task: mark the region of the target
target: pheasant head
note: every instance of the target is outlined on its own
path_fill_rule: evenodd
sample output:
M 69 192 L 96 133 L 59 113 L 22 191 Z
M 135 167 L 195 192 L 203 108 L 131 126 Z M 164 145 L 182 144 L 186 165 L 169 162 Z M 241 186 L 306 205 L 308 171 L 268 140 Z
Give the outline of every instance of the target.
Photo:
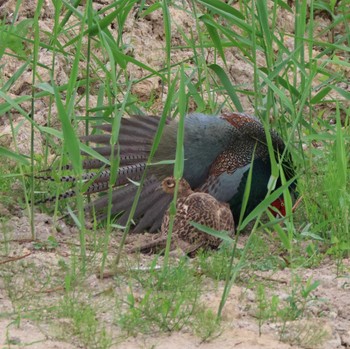
M 163 191 L 169 194 L 174 194 L 175 189 L 176 185 L 176 181 L 174 177 L 170 176 L 165 178 L 162 182 L 162 187 Z M 189 184 L 186 180 L 182 178 L 179 182 L 178 195 L 180 197 L 187 196 L 191 194 L 193 192 Z

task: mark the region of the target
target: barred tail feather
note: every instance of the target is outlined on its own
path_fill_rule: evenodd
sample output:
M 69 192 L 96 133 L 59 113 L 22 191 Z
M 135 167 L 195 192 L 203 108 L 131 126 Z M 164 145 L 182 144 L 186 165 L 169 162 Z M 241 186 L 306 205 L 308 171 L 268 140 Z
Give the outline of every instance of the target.
M 61 200 L 66 199 L 72 197 L 74 197 L 76 194 L 75 190 L 71 189 L 63 193 L 58 195 L 59 196 L 52 196 L 42 200 L 36 201 L 35 204 L 44 204 L 49 202 L 53 202 L 57 200 Z
M 112 124 L 104 124 L 93 127 L 97 130 L 100 130 L 105 133 L 81 137 L 82 141 L 90 142 L 95 144 L 94 150 L 109 160 L 112 154 L 119 155 L 120 162 L 117 179 L 113 186 L 117 187 L 112 191 L 112 215 L 122 213 L 117 223 L 126 224 L 137 189 L 130 181 L 139 181 L 142 177 L 152 146 L 153 140 L 161 118 L 149 116 L 132 116 L 134 117 L 121 119 L 121 126 L 117 144 L 112 148 L 110 144 Z M 159 180 L 152 176 L 146 179 L 134 217 L 139 223 L 135 229 L 139 231 L 151 226 L 151 231 L 158 229 L 171 198 L 161 190 L 156 190 L 161 187 Z M 94 159 L 87 154 L 83 152 L 84 158 L 82 165 L 83 169 L 93 171 L 84 173 L 81 178 L 86 182 L 92 182 L 83 194 L 90 194 L 107 191 L 109 187 L 110 177 L 110 167 L 100 160 Z M 90 212 L 95 211 L 99 220 L 106 219 L 106 209 L 108 205 L 108 196 L 104 195 L 85 206 L 85 211 Z M 64 199 L 77 195 L 73 189 L 59 195 L 56 199 Z M 73 176 L 61 176 L 60 181 L 74 183 L 78 180 Z M 56 181 L 52 176 L 37 176 L 38 179 L 43 180 Z M 40 202 L 48 202 L 56 200 L 55 196 Z M 71 165 L 63 166 L 63 170 L 72 170 Z

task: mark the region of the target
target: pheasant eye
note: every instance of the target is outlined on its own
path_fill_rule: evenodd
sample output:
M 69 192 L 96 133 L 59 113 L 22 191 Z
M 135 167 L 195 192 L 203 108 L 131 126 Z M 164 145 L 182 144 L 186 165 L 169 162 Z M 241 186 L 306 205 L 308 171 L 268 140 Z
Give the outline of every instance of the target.
M 167 180 L 166 184 L 167 184 L 168 187 L 174 187 L 175 185 L 175 183 L 171 180 Z

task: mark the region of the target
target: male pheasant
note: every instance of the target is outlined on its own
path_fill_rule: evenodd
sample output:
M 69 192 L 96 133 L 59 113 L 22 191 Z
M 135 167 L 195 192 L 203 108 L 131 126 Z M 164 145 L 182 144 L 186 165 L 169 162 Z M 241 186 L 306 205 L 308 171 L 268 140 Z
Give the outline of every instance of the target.
M 239 219 L 245 187 L 250 167 L 253 166 L 251 188 L 245 215 L 249 214 L 264 198 L 267 192 L 267 186 L 271 173 L 271 166 L 264 128 L 261 122 L 255 117 L 241 113 L 227 113 L 215 116 L 194 113 L 186 116 L 184 136 L 184 170 L 183 177 L 195 191 L 208 193 L 221 202 L 226 202 L 230 205 L 235 221 Z M 134 116 L 122 119 L 117 147 L 120 158 L 120 166 L 112 197 L 112 215 L 119 214 L 118 224 L 124 225 L 127 221 L 137 188 L 133 181 L 139 181 L 145 169 L 160 118 L 155 116 Z M 173 174 L 173 165 L 163 164 L 148 167 L 148 171 L 134 217 L 137 224 L 134 231 L 139 232 L 145 229 L 156 231 L 161 225 L 163 217 L 172 198 L 162 191 L 156 190 L 161 184 L 163 179 Z M 152 162 L 156 163 L 163 160 L 175 160 L 178 121 L 174 120 L 167 120 L 163 130 L 162 138 Z M 83 140 L 102 145 L 93 149 L 107 158 L 111 157 L 110 134 L 112 128 L 111 124 L 105 124 L 94 127 L 105 132 L 101 134 L 94 134 L 84 137 Z M 277 162 L 282 156 L 282 167 L 288 181 L 294 176 L 293 164 L 282 140 L 276 132 L 270 131 Z M 85 179 L 94 179 L 86 194 L 108 190 L 109 170 L 107 169 L 97 174 L 93 172 L 86 174 Z M 88 205 L 87 210 L 94 209 L 100 219 L 106 218 L 107 196 L 102 196 Z M 102 162 L 87 157 L 84 161 L 83 169 L 98 169 L 102 167 Z M 74 177 L 62 177 L 62 181 L 74 181 Z M 60 196 L 65 197 L 74 195 L 74 190 Z M 273 205 L 280 206 L 280 197 Z M 278 180 L 277 187 L 282 184 Z

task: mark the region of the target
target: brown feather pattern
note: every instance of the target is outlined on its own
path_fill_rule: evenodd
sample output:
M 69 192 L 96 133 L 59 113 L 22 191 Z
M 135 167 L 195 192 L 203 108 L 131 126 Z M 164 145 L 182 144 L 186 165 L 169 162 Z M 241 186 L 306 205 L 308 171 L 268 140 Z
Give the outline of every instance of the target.
M 179 183 L 178 196 L 176 206 L 176 214 L 174 218 L 174 222 L 172 236 L 171 250 L 180 249 L 183 253 L 194 255 L 200 248 L 207 249 L 216 249 L 222 241 L 221 239 L 196 229 L 190 222 L 193 221 L 218 231 L 226 231 L 231 237 L 234 233 L 234 222 L 232 214 L 228 204 L 218 202 L 215 198 L 208 194 L 201 192 L 193 192 L 186 180 L 181 179 Z M 168 234 L 170 218 L 169 209 L 164 216 L 161 227 L 161 232 L 153 239 L 143 244 L 130 249 L 131 252 L 141 251 L 142 252 L 157 252 L 165 248 Z M 172 198 L 176 184 L 174 177 L 168 177 L 163 180 L 162 185 L 163 190 L 168 196 L 169 202 Z
M 221 239 L 201 231 L 189 223 L 192 221 L 201 224 L 218 231 L 227 231 L 229 235 L 233 235 L 234 231 L 234 222 L 231 210 L 228 204 L 219 202 L 209 194 L 201 192 L 193 192 L 187 182 L 182 178 L 179 183 L 179 187 L 176 208 L 176 213 L 172 232 L 174 239 L 181 240 L 185 243 L 199 247 L 215 249 L 219 246 L 222 241 Z M 175 179 L 172 177 L 167 177 L 162 183 L 164 190 L 170 194 L 174 192 L 175 184 Z M 160 233 L 167 236 L 169 227 L 169 209 L 164 217 Z

